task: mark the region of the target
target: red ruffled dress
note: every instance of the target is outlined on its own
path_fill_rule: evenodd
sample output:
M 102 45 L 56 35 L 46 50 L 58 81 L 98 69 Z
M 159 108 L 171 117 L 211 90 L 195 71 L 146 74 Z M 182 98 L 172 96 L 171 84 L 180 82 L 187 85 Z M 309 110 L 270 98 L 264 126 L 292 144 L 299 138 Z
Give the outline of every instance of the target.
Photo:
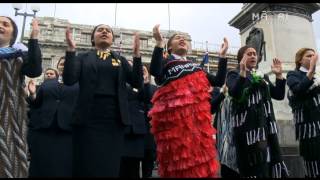
M 149 113 L 151 120 L 151 133 L 154 135 L 157 147 L 157 160 L 159 164 L 158 172 L 161 177 L 187 178 L 216 177 L 219 169 L 219 163 L 217 159 L 217 151 L 215 145 L 215 140 L 213 136 L 216 132 L 211 123 L 212 119 L 210 108 L 210 96 L 209 92 L 210 84 L 204 71 L 195 64 L 190 61 L 173 60 L 168 62 L 164 67 L 165 71 L 165 83 L 155 93 L 152 99 L 153 106 Z

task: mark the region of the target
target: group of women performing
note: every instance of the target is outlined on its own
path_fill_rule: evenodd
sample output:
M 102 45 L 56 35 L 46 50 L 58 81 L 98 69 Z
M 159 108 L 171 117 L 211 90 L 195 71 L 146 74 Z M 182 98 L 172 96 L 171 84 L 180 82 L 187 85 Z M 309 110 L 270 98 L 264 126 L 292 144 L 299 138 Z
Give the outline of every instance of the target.
M 200 66 L 187 58 L 189 45 L 183 34 L 173 34 L 167 42 L 168 56 L 164 56 L 164 40 L 157 24 L 153 29 L 153 36 L 156 42 L 150 65 L 150 72 L 158 86 L 151 85 L 147 68 L 142 65 L 140 49 L 139 35 L 135 33 L 133 43 L 133 60 L 128 60 L 111 49 L 114 37 L 111 27 L 105 24 L 97 25 L 93 30 L 91 38 L 92 50 L 76 53 L 77 48 L 68 27 L 66 31 L 67 48 L 65 57 L 60 60 L 56 68 L 45 70 L 45 81 L 37 88 L 33 80 L 27 84 L 28 94 L 25 90 L 24 76 L 33 77 L 41 76 L 41 52 L 38 42 L 39 29 L 37 20 L 33 20 L 32 29 L 27 52 L 13 47 L 18 31 L 16 24 L 10 17 L 0 15 L 0 177 L 134 177 L 139 177 L 139 164 L 150 164 L 150 160 L 145 162 L 140 158 L 153 153 L 145 147 L 141 150 L 146 139 L 155 143 L 159 177 L 264 177 L 281 178 L 290 176 L 282 157 L 278 139 L 278 129 L 271 99 L 281 100 L 285 98 L 285 84 L 289 86 L 288 98 L 294 117 L 296 138 L 299 142 L 300 153 L 304 160 L 305 177 L 319 177 L 320 123 L 320 81 L 315 75 L 318 56 L 314 49 L 304 47 L 298 51 L 295 58 L 296 68 L 288 73 L 286 79 L 283 75 L 281 59 L 273 58 L 271 69 L 276 79 L 274 85 L 267 76 L 257 73 L 257 55 L 254 47 L 246 46 L 240 48 L 237 55 L 238 67 L 227 72 L 227 58 L 228 42 L 225 37 L 219 53 L 218 71 L 215 75 L 208 73 Z M 150 166 L 146 165 L 146 177 L 150 177 Z M 27 103 L 31 109 L 27 113 Z

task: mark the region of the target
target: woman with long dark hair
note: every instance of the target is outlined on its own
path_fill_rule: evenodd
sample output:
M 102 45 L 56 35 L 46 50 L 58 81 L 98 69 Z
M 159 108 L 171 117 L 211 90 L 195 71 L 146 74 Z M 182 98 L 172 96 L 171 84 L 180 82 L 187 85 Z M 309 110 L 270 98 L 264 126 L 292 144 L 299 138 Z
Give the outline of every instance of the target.
M 288 173 L 286 166 L 281 156 L 278 138 L 278 130 L 272 104 L 271 98 L 278 100 L 283 100 L 285 93 L 285 85 L 286 81 L 282 75 L 282 64 L 280 60 L 274 57 L 271 70 L 276 76 L 275 87 L 269 80 L 268 76 L 259 75 L 255 69 L 257 66 L 257 57 L 256 50 L 249 46 L 244 46 L 239 49 L 237 57 L 239 65 L 238 69 L 228 72 L 226 83 L 228 87 L 231 98 L 231 118 L 233 126 L 234 142 L 236 147 L 237 159 L 239 171 L 241 177 L 274 177 L 272 178 L 286 177 Z
M 130 66 L 125 58 L 110 49 L 114 38 L 112 30 L 110 26 L 104 24 L 100 24 L 93 29 L 91 40 L 92 45 L 95 49 L 76 55 L 75 51 L 76 47 L 71 35 L 69 27 L 66 32 L 66 36 L 68 48 L 66 53 L 63 80 L 66 85 L 71 85 L 79 81 L 79 96 L 74 116 L 73 129 L 73 175 L 87 177 L 119 177 L 120 162 L 123 150 L 124 134 L 125 126 L 131 125 L 128 115 L 128 96 L 126 83 L 129 83 L 133 88 L 140 89 L 143 84 L 142 67 L 141 62 L 139 37 L 137 33 L 134 38 L 133 53 L 133 67 Z

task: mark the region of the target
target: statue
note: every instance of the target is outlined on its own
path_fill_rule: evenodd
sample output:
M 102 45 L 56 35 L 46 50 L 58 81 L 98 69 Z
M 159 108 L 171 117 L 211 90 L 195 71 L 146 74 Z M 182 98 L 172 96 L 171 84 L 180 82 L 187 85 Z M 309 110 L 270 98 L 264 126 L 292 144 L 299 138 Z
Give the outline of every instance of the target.
M 264 56 L 264 61 L 266 61 L 265 46 L 265 44 L 263 30 L 262 28 L 258 28 L 254 27 L 249 33 L 249 35 L 246 39 L 246 45 L 253 47 L 256 50 L 258 58 L 258 62 L 257 66 L 258 68 L 258 65 L 261 61 Z

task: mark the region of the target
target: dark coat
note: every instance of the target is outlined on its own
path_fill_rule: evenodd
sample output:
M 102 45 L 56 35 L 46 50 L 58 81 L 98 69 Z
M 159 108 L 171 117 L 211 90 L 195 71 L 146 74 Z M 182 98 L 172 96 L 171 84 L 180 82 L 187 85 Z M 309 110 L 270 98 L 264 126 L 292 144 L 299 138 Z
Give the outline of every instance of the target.
M 29 97 L 28 100 L 32 108 L 31 114 L 31 118 L 29 123 L 29 127 L 33 129 L 47 128 L 51 126 L 56 117 L 60 128 L 66 130 L 71 130 L 71 124 L 72 116 L 78 96 L 79 87 L 78 83 L 71 86 L 67 86 L 59 83 L 57 79 L 53 79 L 51 80 L 47 80 L 42 83 L 37 92 L 36 99 L 32 101 Z M 56 112 L 57 116 L 55 117 Z
M 228 87 L 228 91 L 231 97 L 240 97 L 245 87 L 248 87 L 250 83 L 250 78 L 251 80 L 252 76 L 248 70 L 247 73 L 247 77 L 245 78 L 240 76 L 239 71 L 240 70 L 234 70 L 229 72 L 227 77 L 227 81 L 226 83 Z M 285 79 L 281 80 L 280 79 L 276 79 L 275 86 L 272 84 L 267 75 L 265 75 L 264 78 L 265 81 L 269 83 L 268 84 L 270 89 L 270 94 L 273 99 L 279 100 L 283 100 L 285 95 L 285 85 L 286 81 Z
M 157 86 L 154 85 L 149 83 L 145 83 L 147 84 L 144 84 L 144 104 L 145 118 L 145 122 L 147 129 L 147 133 L 145 137 L 145 149 L 151 149 L 155 151 L 156 150 L 156 146 L 155 142 L 154 137 L 151 133 L 150 131 L 151 127 L 150 122 L 151 119 L 148 117 L 148 113 L 152 106 L 151 100 L 154 94 L 157 89 Z
M 145 134 L 148 132 L 147 131 L 144 118 L 145 113 L 144 108 L 144 93 L 143 89 L 138 90 L 138 89 L 133 88 L 129 85 L 127 86 L 128 90 L 128 98 L 129 108 L 128 110 L 129 114 L 129 118 L 132 124 L 129 127 L 127 131 L 127 135 L 128 133 L 137 134 Z
M 312 167 L 313 167 L 312 161 L 320 161 L 320 121 L 319 123 L 320 115 L 320 87 L 314 84 L 315 80 L 314 78 L 310 80 L 306 75 L 306 73 L 299 70 L 294 71 L 289 71 L 287 75 L 287 83 L 289 87 L 288 100 L 289 98 L 289 104 L 292 108 L 293 118 L 295 125 L 296 140 L 300 141 L 299 142 L 299 153 L 304 159 L 307 163 L 305 165 L 308 170 L 307 172 L 310 173 L 315 174 L 315 172 Z M 312 177 L 312 175 L 308 174 L 307 175 Z M 317 170 L 319 172 L 319 166 Z
M 87 52 L 80 54 L 76 56 L 75 52 L 66 52 L 65 64 L 63 76 L 64 82 L 67 85 L 72 85 L 77 82 L 79 82 L 79 96 L 76 108 L 76 112 L 74 124 L 86 124 L 90 118 L 90 107 L 92 103 L 94 92 L 97 82 L 96 50 L 92 50 Z M 133 63 L 133 67 L 132 69 L 125 58 L 112 51 L 111 50 L 111 54 L 115 59 L 119 59 L 121 63 L 119 70 L 118 83 L 118 96 L 121 119 L 122 124 L 126 125 L 130 125 L 130 121 L 128 117 L 128 97 L 127 93 L 126 82 L 128 82 L 133 87 L 138 89 L 142 86 L 143 78 L 142 71 L 141 58 L 134 58 Z

